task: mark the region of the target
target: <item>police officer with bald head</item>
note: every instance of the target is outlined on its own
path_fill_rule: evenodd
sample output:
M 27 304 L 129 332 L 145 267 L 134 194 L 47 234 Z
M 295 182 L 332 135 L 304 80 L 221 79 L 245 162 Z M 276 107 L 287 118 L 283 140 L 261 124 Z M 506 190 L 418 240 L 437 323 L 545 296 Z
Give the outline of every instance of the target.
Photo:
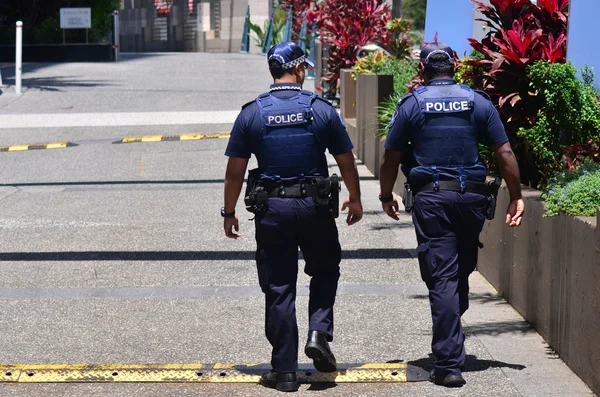
M 272 346 L 272 371 L 262 377 L 262 384 L 284 391 L 297 391 L 299 386 L 296 377 L 298 366 L 298 330 L 295 307 L 299 247 L 305 262 L 304 271 L 311 277 L 309 301 L 309 332 L 304 351 L 320 372 L 336 371 L 336 361 L 328 343 L 333 340 L 333 310 L 340 273 L 341 249 L 334 217 L 338 208 L 333 196 L 338 192 L 334 174 L 330 176 L 325 151 L 329 152 L 335 159 L 350 197 L 343 202 L 342 210 L 348 209 L 347 224 L 351 225 L 361 220 L 363 212 L 361 202 L 358 172 L 352 151 L 353 147 L 340 116 L 327 100 L 302 89 L 306 68 L 313 66 L 299 46 L 291 41 L 273 46 L 267 55 L 270 73 L 275 81 L 268 91 L 243 107 L 233 127 L 226 154 L 229 158 L 225 181 L 225 204 L 222 210 L 225 234 L 230 238 L 240 238 L 238 218 L 235 211 L 249 159 L 253 153 L 258 161 L 258 168 L 250 172 L 246 205 L 255 213 L 256 239 L 257 244 L 256 257 L 259 282 L 266 299 L 265 322 L 266 337 Z
M 506 223 L 512 226 L 520 226 L 525 205 L 521 197 L 519 170 L 499 115 L 487 94 L 456 83 L 453 78 L 455 72 L 454 51 L 443 43 L 433 42 L 424 47 L 421 53 L 421 72 L 426 84 L 401 99 L 389 127 L 384 156 L 380 171 L 380 199 L 384 211 L 392 218 L 398 220 L 400 206 L 392 193 L 400 164 L 410 184 L 410 189 L 404 193 L 414 197 L 412 212 L 418 243 L 417 251 L 421 275 L 429 290 L 433 327 L 432 349 L 435 359 L 430 381 L 448 387 L 460 387 L 466 383 L 462 375 L 465 364 L 464 335 L 461 324 L 461 317 L 468 308 L 469 276 L 475 269 L 480 245 L 479 236 L 490 208 L 490 189 L 486 183 L 487 169 L 479 154 L 479 142 L 484 143 L 494 152 L 510 194 L 511 201 L 507 209 Z

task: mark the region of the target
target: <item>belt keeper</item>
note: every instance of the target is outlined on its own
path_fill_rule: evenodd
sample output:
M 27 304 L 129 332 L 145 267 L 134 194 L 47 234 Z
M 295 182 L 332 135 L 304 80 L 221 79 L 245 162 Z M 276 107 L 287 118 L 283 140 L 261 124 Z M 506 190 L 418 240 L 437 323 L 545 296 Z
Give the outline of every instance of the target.
M 286 193 L 285 189 L 283 185 L 281 185 L 279 186 L 278 195 L 281 197 L 285 197 Z
M 438 190 L 439 192 L 440 185 L 439 181 L 435 181 L 433 184 L 433 190 L 437 192 Z

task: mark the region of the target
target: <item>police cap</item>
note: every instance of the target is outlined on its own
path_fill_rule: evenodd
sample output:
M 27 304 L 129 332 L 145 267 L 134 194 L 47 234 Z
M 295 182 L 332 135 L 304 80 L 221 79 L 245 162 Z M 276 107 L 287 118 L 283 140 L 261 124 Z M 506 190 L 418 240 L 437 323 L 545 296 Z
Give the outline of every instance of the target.
M 270 49 L 267 55 L 267 59 L 270 65 L 272 61 L 276 61 L 280 64 L 276 66 L 284 70 L 290 69 L 300 64 L 305 63 L 314 68 L 314 63 L 307 58 L 303 50 L 295 42 L 283 42 L 278 44 L 277 44 Z
M 444 66 L 454 65 L 454 52 L 451 47 L 446 44 L 438 42 L 433 42 L 426 45 L 422 50 L 420 54 L 420 58 L 422 63 L 427 66 L 443 67 Z M 436 57 L 436 62 L 431 59 L 432 55 L 443 54 L 444 56 L 444 60 L 440 60 L 441 57 Z

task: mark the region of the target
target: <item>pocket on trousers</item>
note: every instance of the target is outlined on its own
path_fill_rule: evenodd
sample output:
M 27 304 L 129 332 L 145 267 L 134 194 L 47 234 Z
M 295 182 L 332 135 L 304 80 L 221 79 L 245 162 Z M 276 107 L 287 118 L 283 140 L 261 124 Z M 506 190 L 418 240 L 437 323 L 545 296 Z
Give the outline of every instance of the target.
M 427 283 L 431 280 L 433 275 L 435 271 L 435 265 L 431 253 L 430 242 L 418 244 L 417 252 L 419 264 L 422 280 Z

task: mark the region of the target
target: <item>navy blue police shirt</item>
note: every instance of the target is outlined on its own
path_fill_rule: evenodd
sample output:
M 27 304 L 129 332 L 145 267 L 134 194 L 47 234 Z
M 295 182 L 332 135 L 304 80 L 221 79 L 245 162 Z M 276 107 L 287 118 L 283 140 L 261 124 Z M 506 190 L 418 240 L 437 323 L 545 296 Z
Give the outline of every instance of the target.
M 325 153 L 327 149 L 331 155 L 340 155 L 349 152 L 353 149 L 353 145 L 349 137 L 342 119 L 334 108 L 326 102 L 319 100 L 315 100 L 312 105 L 313 113 L 313 130 L 319 139 L 320 150 L 324 152 L 317 170 L 318 175 L 312 176 L 328 177 L 329 173 Z M 234 123 L 225 155 L 229 157 L 250 158 L 253 153 L 260 163 L 259 153 L 262 128 L 260 111 L 255 101 L 244 107 Z M 271 95 L 283 99 L 296 97 L 301 89 L 301 84 L 281 83 L 271 85 Z
M 420 131 L 424 124 L 424 116 L 415 97 L 410 96 L 396 108 L 396 112 L 390 124 L 388 133 L 385 143 L 385 149 L 406 152 L 407 145 L 412 141 L 414 135 Z M 501 145 L 509 141 L 498 112 L 490 100 L 475 92 L 474 105 L 474 117 L 480 140 L 489 146 Z M 480 157 L 474 166 L 463 167 L 468 180 L 484 182 L 487 175 L 487 167 Z M 410 172 L 409 177 L 412 184 L 419 185 L 432 182 L 432 175 L 430 167 L 415 166 Z M 436 167 L 442 180 L 459 179 L 459 172 L 458 168 Z M 440 85 L 457 84 L 453 79 L 436 79 L 431 81 L 429 85 Z

